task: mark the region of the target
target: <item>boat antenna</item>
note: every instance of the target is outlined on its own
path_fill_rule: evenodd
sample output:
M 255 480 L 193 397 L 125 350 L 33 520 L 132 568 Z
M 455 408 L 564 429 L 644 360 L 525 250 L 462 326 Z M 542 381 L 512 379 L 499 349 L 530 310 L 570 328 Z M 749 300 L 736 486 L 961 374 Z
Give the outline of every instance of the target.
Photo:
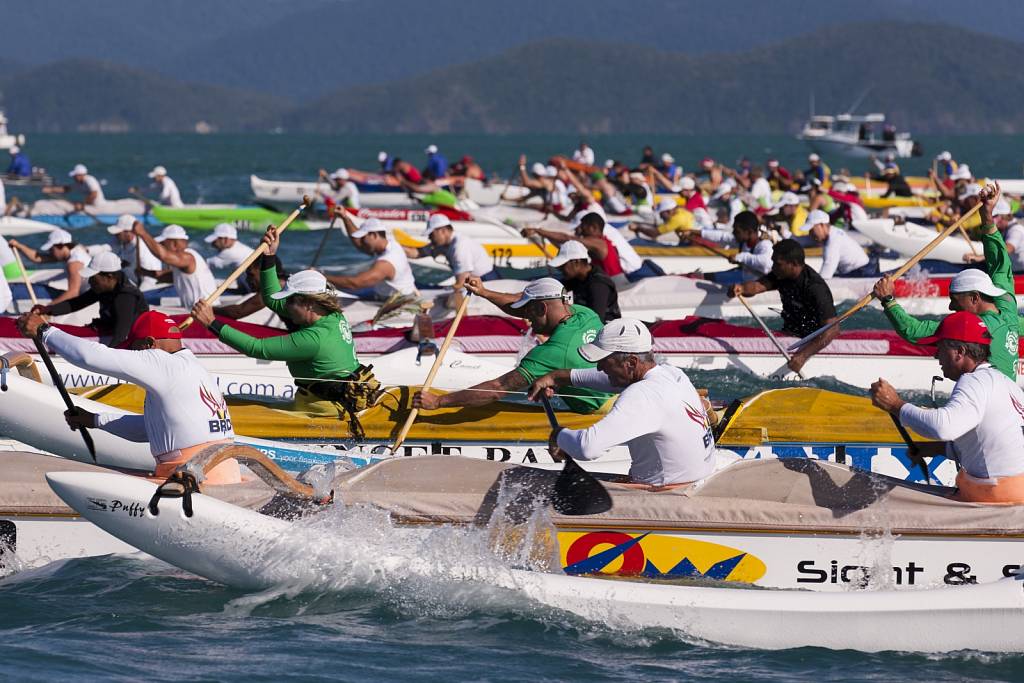
M 813 91 L 809 94 L 809 101 L 810 117 L 813 118 L 815 113 L 815 99 Z
M 858 106 L 859 106 L 872 89 L 872 86 L 868 86 L 860 95 L 848 109 L 847 114 L 853 114 Z

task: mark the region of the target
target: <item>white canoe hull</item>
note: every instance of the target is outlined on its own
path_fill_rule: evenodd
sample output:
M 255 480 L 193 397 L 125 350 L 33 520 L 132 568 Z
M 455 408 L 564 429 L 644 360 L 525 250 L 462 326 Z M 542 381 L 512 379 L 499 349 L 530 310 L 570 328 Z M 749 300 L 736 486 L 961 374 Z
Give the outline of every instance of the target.
M 288 181 L 268 180 L 251 174 L 250 185 L 254 197 L 261 202 L 292 205 L 301 202 L 304 196 L 316 197 L 322 194 L 332 194 L 328 182 L 304 181 Z M 394 187 L 382 187 L 380 192 L 360 191 L 360 203 L 364 208 L 377 208 L 413 207 L 421 205 L 416 196 Z M 502 193 L 506 191 L 506 196 L 517 196 L 521 193 L 519 187 L 502 184 L 485 185 L 477 180 L 467 180 L 465 185 L 467 198 L 480 207 L 497 204 L 501 199 Z
M 20 217 L 12 216 L 0 216 L 0 234 L 5 238 L 17 237 L 34 234 L 51 232 L 57 227 L 51 224 Z
M 934 229 L 911 223 L 896 225 L 892 219 L 871 219 L 853 222 L 855 229 L 883 247 L 893 250 L 906 257 L 914 256 L 924 247 L 939 235 Z M 964 261 L 964 255 L 971 253 L 971 246 L 960 235 L 952 235 L 944 239 L 926 258 L 962 265 Z M 972 242 L 977 254 L 983 254 L 981 242 Z
M 775 591 L 639 583 L 567 576 L 557 573 L 465 567 L 440 568 L 435 561 L 414 562 L 405 557 L 389 557 L 385 551 L 369 560 L 378 573 L 401 568 L 455 581 L 473 580 L 517 591 L 541 603 L 603 623 L 678 630 L 690 636 L 733 645 L 771 649 L 810 646 L 876 651 L 893 649 L 938 652 L 968 648 L 1019 651 L 1024 648 L 1018 632 L 1024 625 L 1024 593 L 1019 579 L 994 579 L 978 585 L 902 590 L 811 592 L 803 585 Z M 317 585 L 351 569 L 344 560 L 354 561 L 320 528 L 314 544 L 310 534 L 291 524 L 199 494 L 192 497 L 193 516 L 185 516 L 180 499 L 162 499 L 158 516 L 145 509 L 156 488 L 152 483 L 118 474 L 71 472 L 47 474 L 51 487 L 66 503 L 96 525 L 130 545 L 192 573 L 231 586 L 251 590 L 283 585 Z M 933 552 L 947 556 L 962 550 L 936 540 Z M 788 539 L 775 539 L 777 548 L 795 562 L 800 556 L 787 547 Z M 118 502 L 116 512 L 98 503 Z M 843 539 L 852 548 L 858 545 L 857 539 Z M 971 550 L 971 559 L 984 554 Z

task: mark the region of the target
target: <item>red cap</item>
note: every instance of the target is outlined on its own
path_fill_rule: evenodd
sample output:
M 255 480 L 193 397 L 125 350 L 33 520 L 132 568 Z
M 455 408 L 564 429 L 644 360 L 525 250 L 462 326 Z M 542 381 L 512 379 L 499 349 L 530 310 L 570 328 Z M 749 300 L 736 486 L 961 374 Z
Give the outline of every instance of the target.
M 964 311 L 958 311 L 947 316 L 941 321 L 934 335 L 916 340 L 916 344 L 925 345 L 934 344 L 943 339 L 980 344 L 987 344 L 991 342 L 991 337 L 984 322 L 975 314 Z
M 150 337 L 154 339 L 182 339 L 182 334 L 175 321 L 165 314 L 154 310 L 150 310 L 140 315 L 133 324 L 127 339 L 127 344 Z

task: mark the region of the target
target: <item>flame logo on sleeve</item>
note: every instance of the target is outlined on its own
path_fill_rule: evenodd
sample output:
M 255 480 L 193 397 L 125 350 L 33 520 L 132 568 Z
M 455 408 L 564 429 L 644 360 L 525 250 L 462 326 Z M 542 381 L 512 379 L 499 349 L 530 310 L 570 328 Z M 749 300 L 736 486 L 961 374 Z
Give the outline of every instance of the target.
M 687 403 L 685 406 L 685 412 L 689 419 L 690 419 L 705 429 L 710 429 L 710 424 L 708 418 L 705 412 L 697 409 Z
M 226 402 L 224 398 L 220 397 L 209 390 L 203 385 L 201 385 L 199 391 L 200 398 L 205 405 L 210 409 L 211 415 L 220 420 L 226 419 L 228 412 Z
M 1024 419 L 1024 407 L 1015 397 L 1011 395 L 1010 398 L 1013 406 L 1016 411 L 1023 421 Z

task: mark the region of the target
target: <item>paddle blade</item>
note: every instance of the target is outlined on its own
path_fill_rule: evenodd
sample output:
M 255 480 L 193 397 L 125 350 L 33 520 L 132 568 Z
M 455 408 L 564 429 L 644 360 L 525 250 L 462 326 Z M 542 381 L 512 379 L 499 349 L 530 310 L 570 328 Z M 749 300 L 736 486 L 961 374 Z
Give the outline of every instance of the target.
M 815 339 L 833 327 L 836 323 L 833 322 L 826 325 L 813 332 L 790 345 L 787 349 L 787 351 L 792 352 L 797 351 L 811 341 Z
M 559 514 L 572 516 L 597 514 L 611 510 L 613 503 L 610 495 L 603 485 L 576 463 L 572 458 L 567 456 L 565 464 L 555 483 L 551 502 L 553 507 Z

